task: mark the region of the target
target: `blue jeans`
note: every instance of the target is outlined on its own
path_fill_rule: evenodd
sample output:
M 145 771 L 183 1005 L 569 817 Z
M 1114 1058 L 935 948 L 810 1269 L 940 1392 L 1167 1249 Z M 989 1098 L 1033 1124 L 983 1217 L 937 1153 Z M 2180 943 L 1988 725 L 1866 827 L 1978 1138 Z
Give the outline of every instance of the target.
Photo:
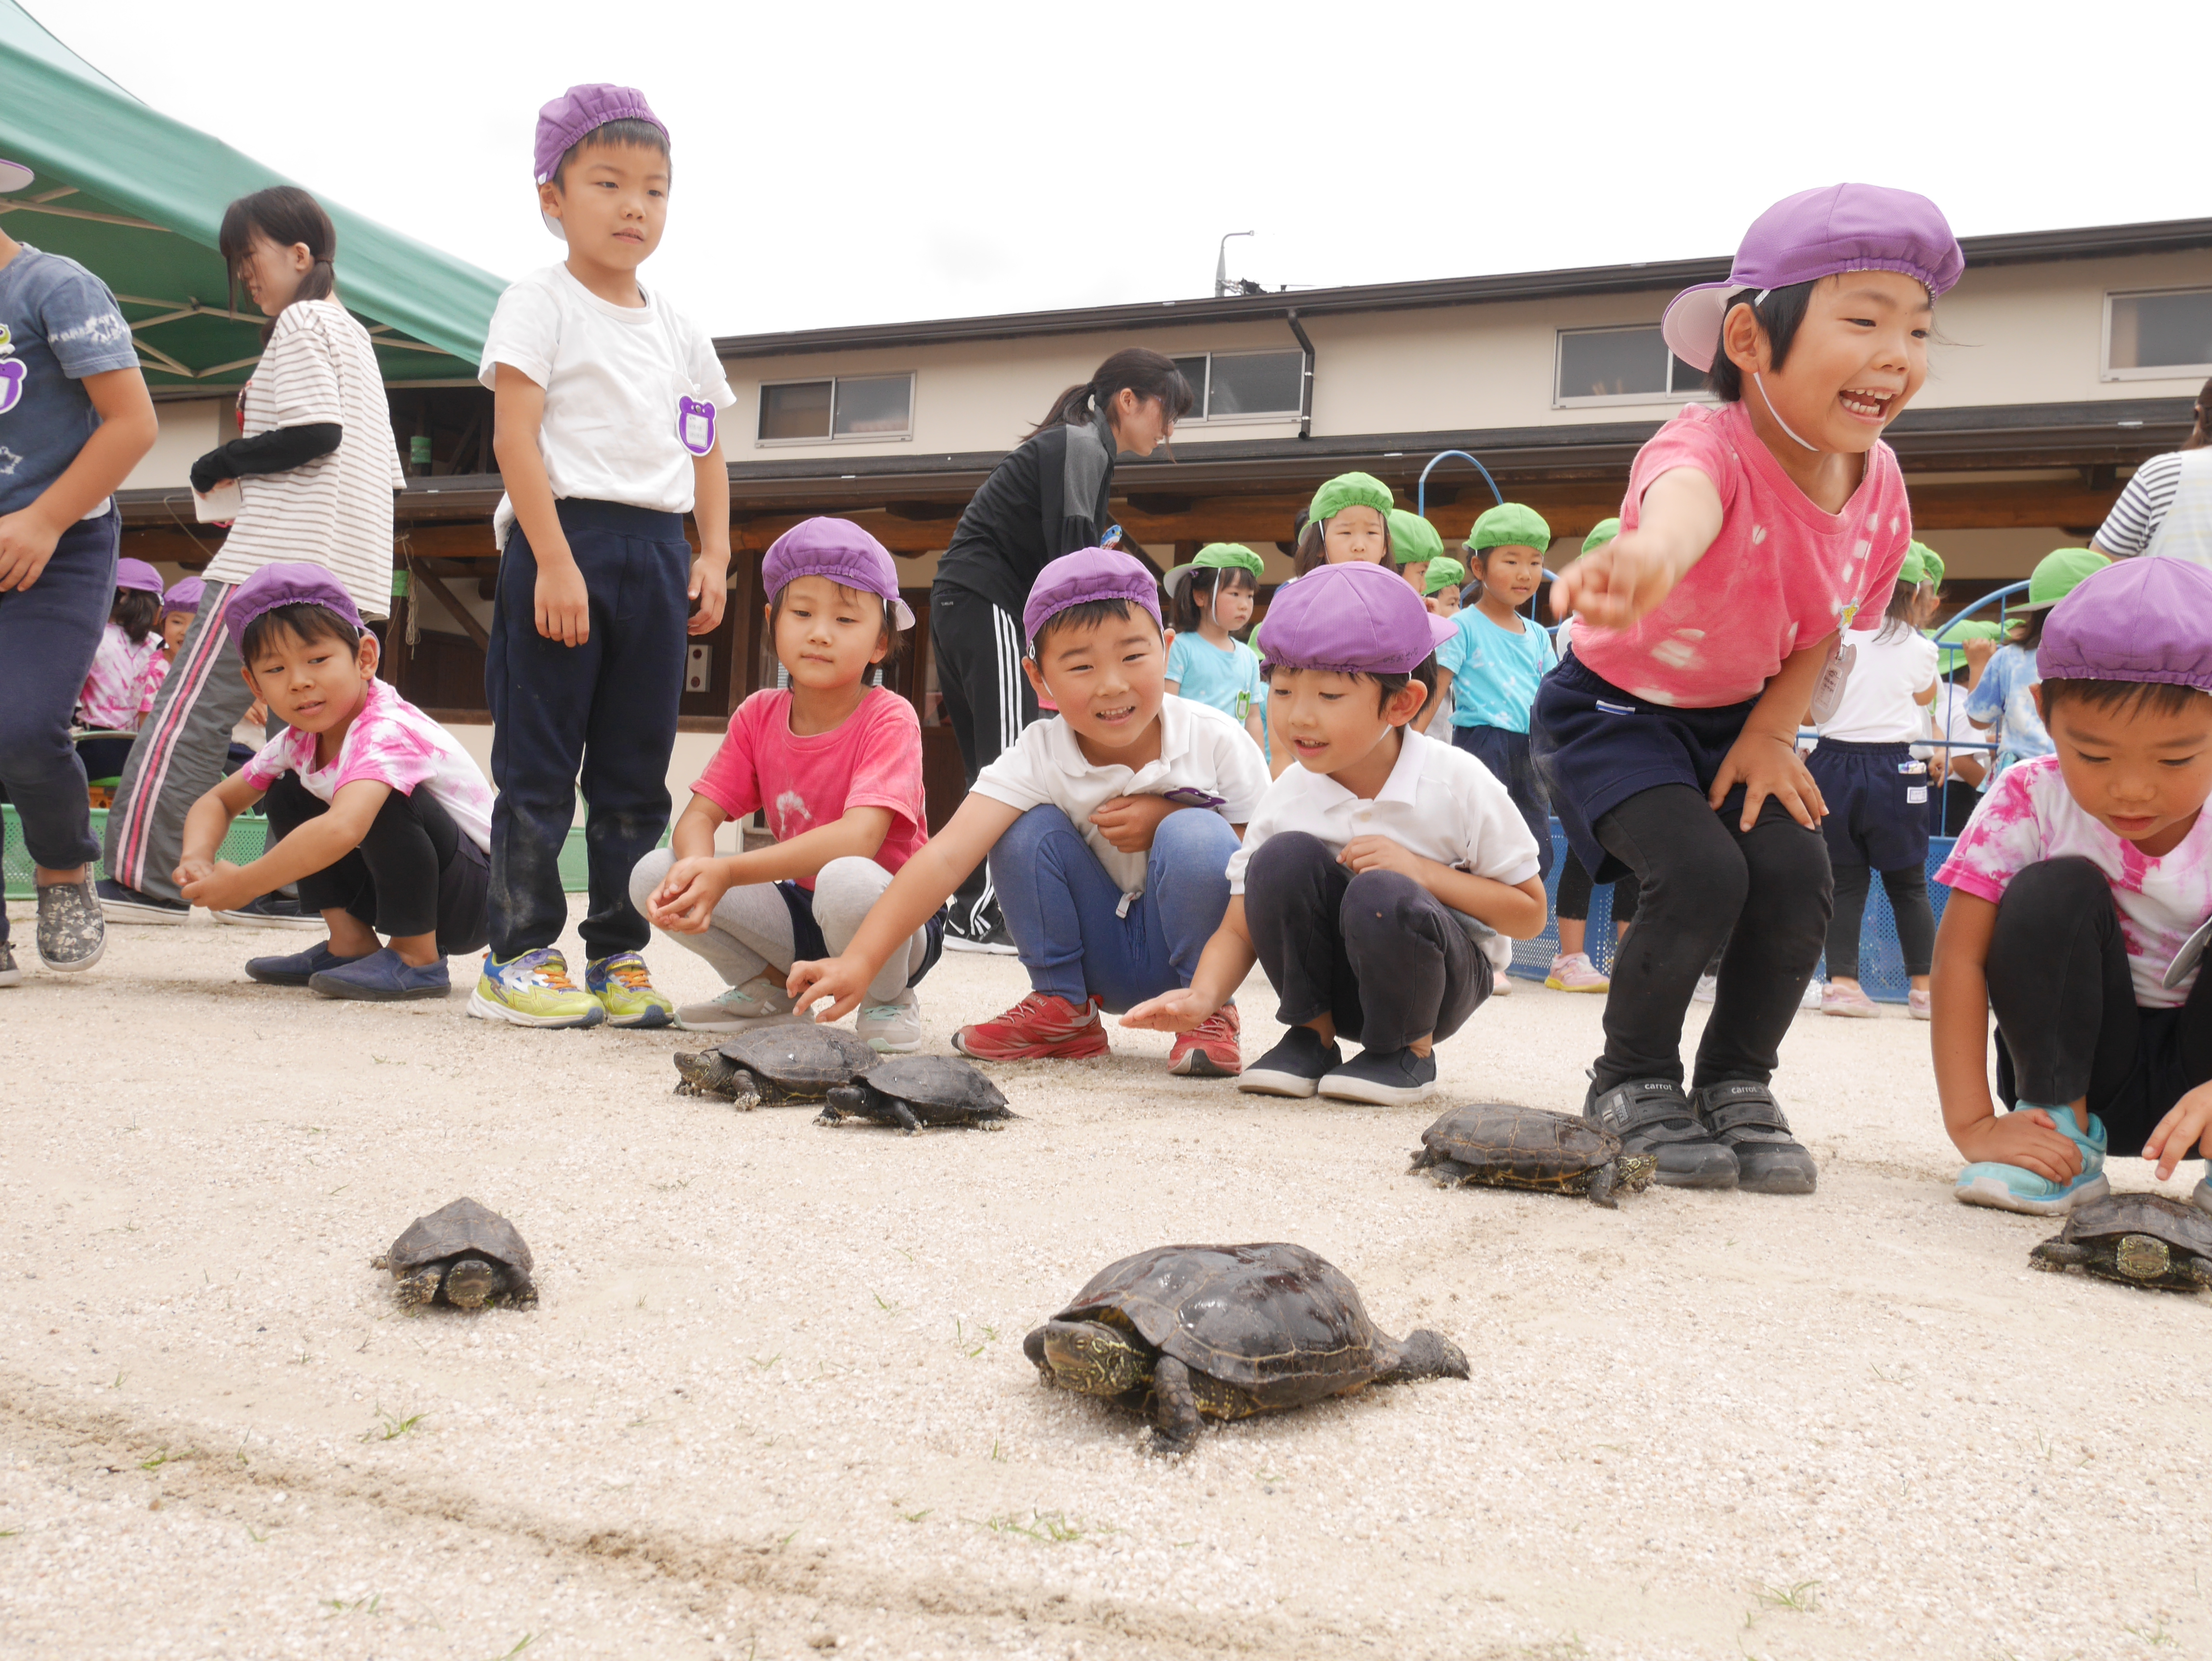
M 1036 990 L 1080 1004 L 1095 995 L 1108 1011 L 1119 1013 L 1147 998 L 1190 984 L 1204 946 L 1221 922 L 1230 900 L 1225 867 L 1238 845 L 1236 834 L 1218 813 L 1192 808 L 1173 812 L 1158 824 L 1147 861 L 1145 893 L 1117 916 L 1123 893 L 1064 812 L 1057 807 L 1041 806 L 1027 811 L 1000 838 L 989 855 L 990 874 L 1006 922 Z

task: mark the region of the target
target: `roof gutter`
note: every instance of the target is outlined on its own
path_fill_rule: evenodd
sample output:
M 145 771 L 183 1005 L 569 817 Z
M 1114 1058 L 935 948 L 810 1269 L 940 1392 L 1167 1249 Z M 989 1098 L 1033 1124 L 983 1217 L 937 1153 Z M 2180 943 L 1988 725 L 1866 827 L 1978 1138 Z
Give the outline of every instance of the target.
M 1297 309 L 1294 307 L 1286 309 L 1285 320 L 1303 350 L 1303 359 L 1299 411 L 1299 440 L 1310 439 L 1313 381 L 1316 359 L 1315 348 L 1300 321 Z

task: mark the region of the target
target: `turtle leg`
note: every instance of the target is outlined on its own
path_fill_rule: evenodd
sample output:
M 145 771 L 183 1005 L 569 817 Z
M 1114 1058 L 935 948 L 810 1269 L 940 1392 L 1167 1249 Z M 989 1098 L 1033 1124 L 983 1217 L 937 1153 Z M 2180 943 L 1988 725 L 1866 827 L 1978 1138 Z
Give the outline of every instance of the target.
M 433 1262 L 410 1273 L 398 1276 L 395 1282 L 395 1296 L 403 1305 L 412 1306 L 429 1304 L 436 1299 L 444 1270 L 442 1262 Z
M 738 1110 L 750 1112 L 759 1106 L 763 1098 L 763 1087 L 760 1080 L 748 1070 L 741 1067 L 735 1068 L 727 1087 L 732 1092 L 732 1103 Z
M 918 1134 L 923 1127 L 908 1104 L 902 1099 L 893 1097 L 880 1097 L 883 1110 L 890 1113 L 906 1134 L 911 1135 Z
M 498 1272 L 490 1262 L 478 1257 L 463 1257 L 454 1262 L 445 1277 L 444 1293 L 449 1303 L 465 1311 L 481 1310 L 500 1283 Z
M 814 1123 L 833 1126 L 842 1123 L 846 1117 L 859 1116 L 863 1104 L 863 1097 L 857 1086 L 848 1084 L 833 1087 L 827 1093 L 823 1109 Z
M 2031 1249 L 2031 1266 L 2048 1272 L 2062 1272 L 2069 1267 L 2087 1265 L 2092 1255 L 2085 1246 L 2053 1238 Z
M 531 1277 L 522 1270 L 509 1266 L 504 1272 L 503 1291 L 507 1302 L 513 1307 L 535 1306 L 538 1299 L 538 1291 Z
M 1592 1171 L 1586 1193 L 1591 1202 L 1606 1208 L 1618 1208 L 1618 1202 L 1613 1196 L 1619 1173 L 1616 1161 L 1608 1161 Z
M 2178 1268 L 2200 1287 L 2212 1287 L 2212 1259 L 2202 1256 L 2190 1255 L 2178 1259 Z
M 1171 1356 L 1162 1354 L 1154 1364 L 1152 1384 L 1155 1419 L 1151 1446 L 1157 1452 L 1178 1454 L 1187 1451 L 1194 1441 L 1200 1426 L 1199 1409 L 1187 1365 Z

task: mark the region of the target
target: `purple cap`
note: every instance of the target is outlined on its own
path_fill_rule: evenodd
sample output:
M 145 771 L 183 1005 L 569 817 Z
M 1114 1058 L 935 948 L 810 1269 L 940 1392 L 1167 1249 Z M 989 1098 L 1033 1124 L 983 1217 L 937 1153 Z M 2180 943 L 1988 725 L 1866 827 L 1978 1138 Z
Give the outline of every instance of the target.
M 319 605 L 331 611 L 358 631 L 364 627 L 354 602 L 337 577 L 324 567 L 304 563 L 277 563 L 260 567 L 231 593 L 222 620 L 234 639 L 242 640 L 246 629 L 257 618 L 278 607 L 301 604 Z
M 552 181 L 565 152 L 586 135 L 611 122 L 627 119 L 645 122 L 659 129 L 665 140 L 670 138 L 666 126 L 653 112 L 641 90 L 607 83 L 572 86 L 563 94 L 541 106 L 534 137 L 533 182 L 541 185 Z M 566 240 L 559 222 L 549 215 L 542 215 L 548 228 Z
M 204 591 L 204 583 L 202 578 L 189 575 L 181 579 L 163 594 L 163 607 L 166 612 L 196 612 L 201 604 Z
M 845 587 L 874 594 L 882 599 L 899 630 L 914 627 L 912 611 L 899 596 L 896 569 L 890 554 L 875 538 L 850 520 L 819 515 L 805 520 L 777 538 L 767 552 L 763 565 L 763 587 L 771 598 L 796 578 L 817 575 Z
M 1964 269 L 1965 257 L 1943 215 L 1932 201 L 1911 192 L 1848 182 L 1800 192 L 1773 205 L 1754 221 L 1740 246 L 1727 280 L 1686 289 L 1669 304 L 1662 322 L 1662 335 L 1675 355 L 1701 371 L 1710 371 L 1718 352 L 1723 321 L 1741 290 L 1766 291 L 1853 271 L 1893 271 L 1911 277 L 1937 296 L 1955 284 Z
M 1371 674 L 1408 673 L 1457 631 L 1454 621 L 1431 614 L 1413 588 L 1395 569 L 1364 562 L 1322 566 L 1279 588 L 1257 634 L 1263 666 Z
M 2088 574 L 2049 611 L 2036 654 L 2036 673 L 2042 679 L 2084 679 L 2178 684 L 2212 693 L 2212 570 L 2184 558 L 2160 557 L 2121 560 Z
M 1025 604 L 1023 618 L 1024 638 L 1034 643 L 1043 624 L 1061 611 L 1091 601 L 1120 600 L 1135 604 L 1164 629 L 1158 598 L 1158 579 L 1146 565 L 1130 555 L 1112 548 L 1095 547 L 1067 554 L 1048 563 L 1036 578 Z
M 131 557 L 118 558 L 114 585 L 119 589 L 149 592 L 158 596 L 162 593 L 165 586 L 160 575 L 154 566 L 144 561 Z

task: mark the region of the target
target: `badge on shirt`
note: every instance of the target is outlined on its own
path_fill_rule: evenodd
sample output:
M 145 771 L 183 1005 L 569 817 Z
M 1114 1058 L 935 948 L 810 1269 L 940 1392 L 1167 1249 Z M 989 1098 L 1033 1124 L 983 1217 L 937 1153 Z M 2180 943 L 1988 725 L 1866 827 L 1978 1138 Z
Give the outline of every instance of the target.
M 678 402 L 678 436 L 684 447 L 695 456 L 704 457 L 714 453 L 716 447 L 716 410 L 711 402 L 695 399 L 688 396 L 680 396 Z

